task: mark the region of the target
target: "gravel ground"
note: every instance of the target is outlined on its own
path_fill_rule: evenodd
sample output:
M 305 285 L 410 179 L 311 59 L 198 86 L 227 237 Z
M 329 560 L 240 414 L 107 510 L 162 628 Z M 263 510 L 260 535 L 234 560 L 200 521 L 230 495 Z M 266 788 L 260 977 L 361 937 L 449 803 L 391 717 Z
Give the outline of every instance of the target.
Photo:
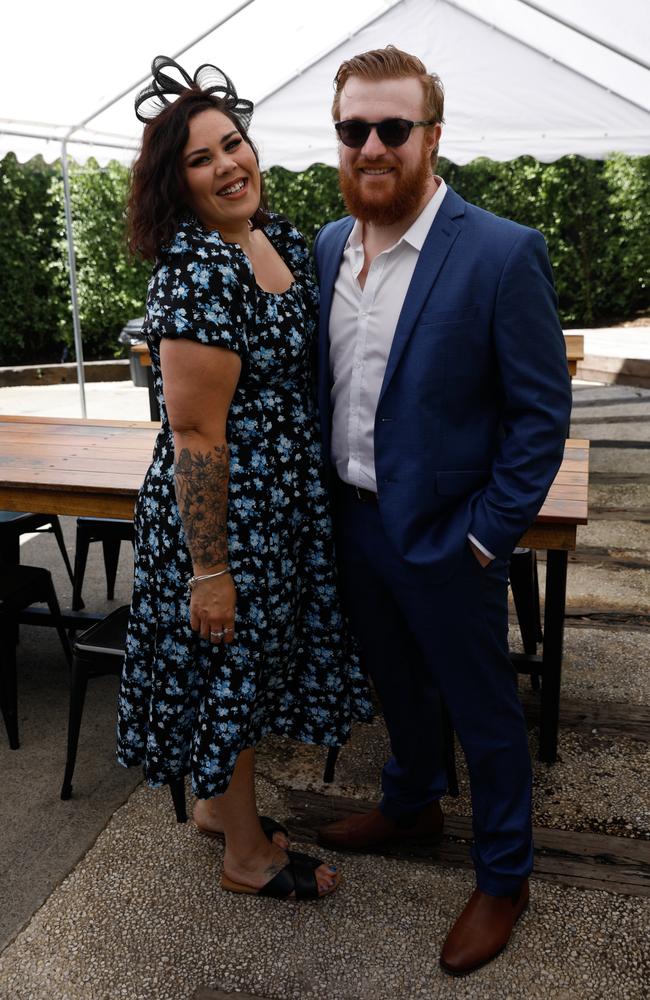
M 564 658 L 562 676 L 562 696 L 580 698 L 601 702 L 625 702 L 629 704 L 650 705 L 650 637 L 643 631 L 578 628 L 567 627 L 564 636 Z
M 616 465 L 623 475 L 628 476 L 645 474 L 648 470 L 648 456 L 647 443 L 644 447 L 642 442 L 639 448 L 626 448 L 623 454 L 625 459 L 621 460 L 621 451 L 614 442 L 611 447 L 592 446 L 590 450 L 590 458 L 589 463 L 590 475 L 601 473 L 611 474 Z M 607 440 L 613 440 L 616 435 L 612 432 L 605 431 L 603 436 L 607 436 Z
M 567 589 L 567 608 L 576 607 L 586 607 L 598 610 L 605 608 L 611 611 L 626 611 L 647 614 L 650 607 L 650 572 L 646 569 L 630 569 L 613 566 L 607 554 L 603 554 L 601 561 L 588 565 L 570 562 Z M 545 577 L 545 563 L 538 561 L 540 586 L 543 592 Z M 582 536 L 579 528 L 579 544 L 582 544 Z
M 648 559 L 650 555 L 650 523 L 643 523 L 632 521 L 599 520 L 595 519 L 589 525 L 580 527 L 580 548 L 592 546 L 604 547 L 610 551 L 619 558 L 625 558 L 625 552 L 634 557 Z
M 589 488 L 589 498 L 590 510 L 594 507 L 619 508 L 632 513 L 636 509 L 647 511 L 650 498 L 648 486 L 644 484 L 640 485 L 627 483 L 619 485 L 613 490 L 611 485 L 602 485 L 590 483 Z M 592 525 L 598 522 L 598 514 L 592 516 L 590 523 Z M 580 528 L 580 533 L 584 530 Z
M 468 979 L 451 980 L 440 971 L 437 961 L 440 944 L 473 882 L 470 872 L 436 868 L 426 862 L 372 857 L 345 857 L 344 885 L 334 897 L 318 903 L 288 904 L 221 893 L 216 882 L 222 848 L 190 827 L 175 825 L 167 795 L 141 787 L 117 813 L 96 844 L 0 959 L 0 997 L 4 1000 L 188 1000 L 200 985 L 250 992 L 279 1000 L 506 1000 L 611 1000 L 643 1000 L 650 967 L 649 943 L 650 900 L 533 883 L 530 911 L 523 917 L 504 956 Z M 277 808 L 272 786 L 261 781 L 263 809 Z
M 594 417 L 592 422 L 579 422 L 573 426 L 571 436 L 575 438 L 589 438 L 592 442 L 591 446 L 594 450 L 601 447 L 597 442 L 614 438 L 618 441 L 634 443 L 641 449 L 647 448 L 647 429 L 643 426 L 648 417 L 647 410 L 641 412 L 636 407 L 634 412 L 625 414 L 629 417 L 633 415 L 638 419 L 633 422 L 624 422 L 604 424 Z M 632 445 L 626 444 L 626 452 Z
M 618 1000 L 646 1000 L 650 978 L 650 900 L 532 882 L 530 911 L 523 917 L 504 956 L 465 980 L 450 980 L 438 968 L 439 947 L 474 883 L 471 871 L 436 867 L 427 860 L 343 855 L 344 883 L 335 896 L 319 903 L 287 904 L 222 893 L 216 881 L 222 858 L 220 844 L 201 837 L 193 827 L 176 825 L 167 792 L 141 788 L 117 811 L 92 848 L 0 956 L 0 1000 L 189 1000 L 201 986 L 255 994 L 274 1000 Z M 600 832 L 643 839 L 650 837 L 649 747 L 633 738 L 560 730 L 559 761 L 552 767 L 535 762 L 534 823 L 557 829 Z M 291 787 L 369 799 L 379 796 L 379 769 L 389 750 L 385 729 L 382 721 L 357 727 L 352 743 L 341 754 L 334 786 L 322 785 L 323 750 L 267 739 L 258 756 L 262 810 L 283 818 L 285 790 Z M 647 636 L 641 631 L 566 628 L 563 695 L 592 701 L 650 705 L 650 660 Z M 650 604 L 650 572 L 613 567 L 604 556 L 602 564 L 569 566 L 568 606 L 647 612 Z M 598 417 L 650 413 L 650 392 L 617 386 L 604 388 L 575 387 L 576 415 L 596 419 L 576 428 L 576 436 L 635 439 L 637 425 L 596 424 Z M 646 525 L 594 519 L 578 542 L 636 554 L 650 551 L 650 536 Z M 591 469 L 609 473 L 648 472 L 649 449 L 595 448 Z M 598 506 L 648 509 L 649 486 L 645 484 L 594 485 L 590 503 Z M 69 826 L 85 814 L 96 789 L 88 761 L 79 755 L 79 798 L 63 804 Z M 31 740 L 35 713 L 26 699 L 28 684 L 23 684 L 25 755 L 32 742 L 44 765 L 51 754 L 48 744 Z M 25 844 L 33 844 L 49 825 L 54 841 L 60 819 L 53 805 L 30 834 L 29 824 L 20 826 Z M 448 814 L 470 815 L 466 773 L 459 753 L 460 798 L 443 803 Z M 530 731 L 531 753 L 536 756 L 537 731 Z M 49 843 L 37 852 L 47 863 Z
M 634 386 L 616 385 L 581 384 L 579 380 L 575 380 L 573 386 L 574 407 L 573 416 L 588 415 L 592 418 L 603 416 L 633 412 L 647 412 L 650 405 L 650 390 Z M 586 414 L 585 407 L 589 408 Z
M 579 735 L 565 731 L 560 733 L 557 761 L 552 767 L 537 760 L 537 729 L 529 734 L 533 760 L 533 824 L 540 827 L 569 831 L 585 831 L 650 841 L 650 793 L 648 783 L 650 768 L 650 749 L 647 743 L 625 738 L 614 739 L 591 734 Z M 457 763 L 460 795 L 458 799 L 443 798 L 443 810 L 450 815 L 471 816 L 468 776 L 461 755 L 457 754 Z
M 535 728 L 529 733 L 534 775 L 533 821 L 535 825 L 566 830 L 582 830 L 650 840 L 650 793 L 648 783 L 650 768 L 650 748 L 647 743 L 625 737 L 612 738 L 592 733 L 578 734 L 565 730 L 560 731 L 558 761 L 552 766 L 537 761 L 538 733 Z M 389 749 L 384 723 L 380 720 L 371 725 L 357 726 L 353 740 L 340 754 L 334 784 L 322 785 L 323 752 L 318 749 L 286 743 L 276 738 L 266 739 L 259 752 L 259 770 L 269 779 L 291 788 L 376 801 L 381 797 L 379 763 L 387 758 Z M 442 807 L 450 815 L 471 816 L 468 780 L 462 753 L 457 752 L 457 763 L 460 794 L 457 799 L 445 798 Z

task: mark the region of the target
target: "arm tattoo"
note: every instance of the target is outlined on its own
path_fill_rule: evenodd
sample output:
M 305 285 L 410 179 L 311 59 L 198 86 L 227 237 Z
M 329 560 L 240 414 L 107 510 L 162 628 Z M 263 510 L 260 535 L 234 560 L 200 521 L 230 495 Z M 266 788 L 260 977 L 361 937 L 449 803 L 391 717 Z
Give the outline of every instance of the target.
M 227 526 L 227 507 L 229 468 L 228 446 L 224 444 L 215 446 L 210 453 L 193 452 L 184 447 L 177 455 L 174 469 L 176 496 L 190 554 L 196 566 L 209 567 L 228 561 Z

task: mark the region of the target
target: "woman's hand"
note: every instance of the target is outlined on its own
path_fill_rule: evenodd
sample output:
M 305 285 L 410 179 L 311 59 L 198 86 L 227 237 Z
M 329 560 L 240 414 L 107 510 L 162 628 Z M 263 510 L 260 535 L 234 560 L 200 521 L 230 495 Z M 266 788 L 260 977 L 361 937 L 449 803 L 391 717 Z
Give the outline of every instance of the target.
M 197 582 L 192 591 L 190 603 L 191 625 L 192 629 L 199 632 L 202 637 L 216 644 L 233 642 L 235 632 L 236 588 L 229 572 L 222 576 Z

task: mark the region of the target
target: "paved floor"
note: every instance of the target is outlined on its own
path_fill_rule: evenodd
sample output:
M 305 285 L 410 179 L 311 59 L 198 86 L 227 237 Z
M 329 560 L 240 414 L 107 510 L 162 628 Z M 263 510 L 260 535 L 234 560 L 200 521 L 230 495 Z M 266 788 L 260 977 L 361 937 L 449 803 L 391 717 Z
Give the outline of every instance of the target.
M 567 332 L 584 335 L 584 355 L 596 355 L 605 357 L 650 360 L 650 325 L 646 326 L 637 326 L 591 329 L 576 329 Z
M 36 416 L 67 417 L 82 417 L 78 384 L 0 387 L 0 413 Z M 130 381 L 117 382 L 99 382 L 86 384 L 85 389 L 87 417 L 91 419 L 126 419 L 149 420 L 148 389 L 134 386 Z
M 203 987 L 281 1000 L 426 1000 L 457 998 L 472 1000 L 645 1000 L 650 972 L 650 899 L 532 881 L 532 904 L 506 952 L 494 963 L 466 980 L 448 980 L 437 967 L 439 945 L 472 885 L 469 871 L 432 864 L 431 859 L 327 854 L 344 869 L 344 885 L 334 897 L 318 904 L 292 905 L 227 895 L 217 888 L 222 846 L 199 835 L 193 827 L 176 825 L 167 793 L 140 786 L 138 774 L 121 770 L 113 761 L 116 680 L 109 678 L 90 684 L 72 801 L 58 799 L 63 764 L 67 697 L 65 666 L 55 635 L 46 629 L 23 628 L 18 650 L 21 750 L 10 752 L 0 737 L 0 900 L 0 1000 L 190 1000 Z M 650 647 L 646 624 L 650 586 L 650 392 L 623 387 L 576 385 L 573 436 L 589 436 L 593 443 L 591 504 L 600 512 L 580 534 L 580 550 L 569 571 L 569 609 L 614 612 L 619 617 L 605 629 L 596 621 L 567 629 L 563 696 L 642 710 L 650 705 Z M 639 734 L 564 728 L 560 736 L 560 760 L 552 767 L 535 763 L 534 822 L 553 829 L 599 831 L 642 841 L 650 837 L 649 747 Z M 387 737 L 380 721 L 357 729 L 352 744 L 342 753 L 334 786 L 321 785 L 323 751 L 268 739 L 257 756 L 261 807 L 281 818 L 290 815 L 290 790 L 307 789 L 360 798 L 375 798 Z M 90 415 L 147 418 L 146 391 L 121 384 L 88 386 Z M 0 390 L 0 411 L 56 406 L 59 416 L 76 405 L 74 386 Z M 100 552 L 92 550 L 84 594 L 88 606 L 101 609 L 129 601 L 131 553 L 121 555 L 115 603 L 106 603 Z M 22 561 L 51 567 L 63 603 L 69 603 L 70 588 L 52 537 L 26 538 Z M 469 815 L 466 780 L 461 767 L 461 797 L 444 803 L 447 813 Z M 63 519 L 69 550 L 74 546 L 74 521 Z

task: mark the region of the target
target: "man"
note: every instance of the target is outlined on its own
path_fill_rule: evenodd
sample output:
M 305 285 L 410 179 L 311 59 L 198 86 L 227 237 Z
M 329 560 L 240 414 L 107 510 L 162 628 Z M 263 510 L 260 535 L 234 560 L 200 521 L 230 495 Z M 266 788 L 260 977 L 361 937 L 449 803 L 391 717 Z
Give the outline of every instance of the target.
M 350 617 L 383 708 L 393 753 L 382 772 L 382 803 L 368 815 L 346 818 L 319 831 L 323 843 L 340 848 L 377 847 L 389 841 L 441 836 L 443 819 L 438 800 L 447 791 L 439 724 L 439 696 L 444 701 L 466 756 L 471 784 L 477 888 L 444 943 L 440 962 L 449 973 L 463 974 L 485 963 L 502 950 L 527 902 L 531 866 L 531 771 L 526 729 L 507 647 L 507 575 L 509 555 L 538 512 L 561 461 L 570 411 L 570 391 L 565 350 L 545 244 L 541 234 L 468 205 L 434 173 L 443 117 L 443 86 L 417 58 L 390 46 L 345 61 L 336 76 L 333 112 L 339 139 L 341 189 L 351 216 L 325 226 L 314 247 L 321 287 L 320 373 L 319 388 L 325 449 L 331 457 L 341 577 Z

